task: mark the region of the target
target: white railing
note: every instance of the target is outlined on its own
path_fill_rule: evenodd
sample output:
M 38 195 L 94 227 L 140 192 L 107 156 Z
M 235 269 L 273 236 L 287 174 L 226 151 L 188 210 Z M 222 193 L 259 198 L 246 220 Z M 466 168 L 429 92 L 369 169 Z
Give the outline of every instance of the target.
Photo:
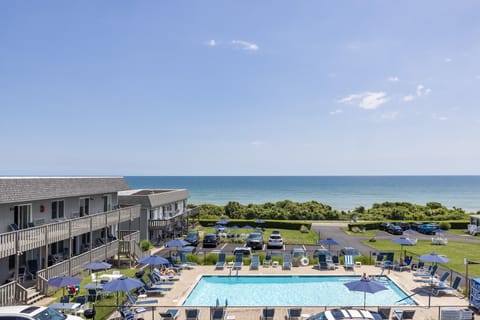
M 134 206 L 97 214 L 67 220 L 30 228 L 0 234 L 0 259 L 16 254 L 18 251 L 23 252 L 46 246 L 47 245 L 56 242 L 72 238 L 88 232 L 104 228 L 110 225 L 118 224 L 122 222 L 129 221 L 140 217 L 140 205 Z

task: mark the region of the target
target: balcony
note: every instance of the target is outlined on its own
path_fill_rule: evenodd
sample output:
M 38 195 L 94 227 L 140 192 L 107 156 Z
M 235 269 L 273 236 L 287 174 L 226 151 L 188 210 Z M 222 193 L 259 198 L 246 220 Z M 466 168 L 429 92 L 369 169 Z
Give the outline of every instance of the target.
M 199 207 L 197 207 L 193 208 L 187 209 L 180 213 L 166 219 L 155 219 L 157 220 L 150 219 L 148 222 L 149 226 L 149 230 L 158 230 L 182 220 L 185 219 L 195 216 L 199 216 Z
M 62 221 L 0 234 L 0 258 L 8 257 L 19 252 L 23 252 L 45 246 L 49 244 L 68 239 L 96 230 L 104 228 L 107 226 L 129 221 L 140 217 L 140 205 L 136 205 L 115 210 Z

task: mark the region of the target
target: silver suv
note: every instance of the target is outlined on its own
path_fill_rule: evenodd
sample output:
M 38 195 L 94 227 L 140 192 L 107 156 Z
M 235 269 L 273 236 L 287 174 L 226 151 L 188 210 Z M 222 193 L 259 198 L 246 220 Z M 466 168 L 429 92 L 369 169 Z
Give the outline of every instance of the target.
M 249 247 L 255 250 L 262 250 L 263 248 L 263 236 L 261 233 L 255 232 L 251 232 L 253 233 L 250 233 L 247 239 L 247 244 L 246 242 L 247 247 Z
M 64 314 L 57 311 L 48 307 L 40 306 L 36 306 L 25 305 L 21 306 L 12 306 L 0 307 L 0 320 L 4 319 L 7 320 L 15 319 L 18 320 L 26 319 L 31 320 L 84 320 L 80 317 L 71 315 Z

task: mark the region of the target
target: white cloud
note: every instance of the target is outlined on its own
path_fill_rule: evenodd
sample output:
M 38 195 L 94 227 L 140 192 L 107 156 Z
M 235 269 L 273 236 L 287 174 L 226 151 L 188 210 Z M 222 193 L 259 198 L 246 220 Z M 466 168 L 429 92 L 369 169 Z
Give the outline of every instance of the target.
M 424 87 L 422 84 L 420 84 L 417 86 L 416 93 L 418 97 L 422 96 L 426 96 L 430 94 L 432 89 Z
M 415 97 L 412 95 L 408 95 L 403 97 L 403 101 L 408 102 L 412 101 L 412 99 L 413 101 Z
M 381 105 L 388 101 L 387 94 L 384 92 L 367 92 L 359 94 L 352 94 L 337 101 L 340 103 L 345 104 L 358 104 L 359 107 L 363 109 L 370 110 L 377 109 Z
M 335 110 L 330 112 L 330 115 L 334 115 L 338 114 L 343 113 L 343 110 L 341 109 L 337 109 Z
M 237 47 L 239 47 L 243 50 L 251 51 L 255 51 L 259 50 L 259 49 L 258 45 L 253 43 L 241 40 L 233 40 L 232 39 L 231 44 Z
M 214 39 L 212 39 L 206 42 L 206 44 L 207 46 L 214 47 L 218 44 L 217 43 Z
M 395 76 L 391 76 L 387 78 L 388 81 L 393 82 L 398 82 L 399 80 L 399 78 Z

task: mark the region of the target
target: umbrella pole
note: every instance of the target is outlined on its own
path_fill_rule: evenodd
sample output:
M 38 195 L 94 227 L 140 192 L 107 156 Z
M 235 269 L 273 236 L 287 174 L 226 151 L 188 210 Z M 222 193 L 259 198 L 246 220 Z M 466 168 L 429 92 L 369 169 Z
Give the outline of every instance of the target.
M 364 291 L 364 310 L 366 307 L 366 291 Z

